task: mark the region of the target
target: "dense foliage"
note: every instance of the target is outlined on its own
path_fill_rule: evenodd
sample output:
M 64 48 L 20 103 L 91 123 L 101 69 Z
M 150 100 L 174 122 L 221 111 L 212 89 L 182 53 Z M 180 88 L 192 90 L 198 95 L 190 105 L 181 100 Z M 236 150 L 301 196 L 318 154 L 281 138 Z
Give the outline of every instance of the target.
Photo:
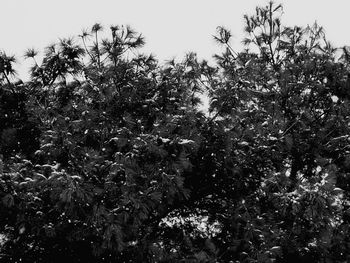
M 223 53 L 214 56 L 216 65 L 198 59 L 194 53 L 188 54 L 182 62 L 171 61 L 161 65 L 153 56 L 137 53 L 145 39 L 129 27 L 111 26 L 108 39 L 101 39 L 102 25 L 96 24 L 77 39 L 64 39 L 46 48 L 41 60 L 35 50 L 29 49 L 24 56 L 33 61 L 30 80 L 24 83 L 14 78 L 14 57 L 0 54 L 0 262 L 147 262 L 349 262 L 350 239 L 348 234 L 350 223 L 350 51 L 347 47 L 335 49 L 326 38 L 322 28 L 316 24 L 305 28 L 282 26 L 280 18 L 283 6 L 270 3 L 265 7 L 257 7 L 254 16 L 244 16 L 246 37 L 243 41 L 245 48 L 240 53 L 231 48 L 229 30 L 219 26 L 215 39 L 223 48 Z M 203 93 L 210 98 L 209 114 L 199 111 L 200 99 Z

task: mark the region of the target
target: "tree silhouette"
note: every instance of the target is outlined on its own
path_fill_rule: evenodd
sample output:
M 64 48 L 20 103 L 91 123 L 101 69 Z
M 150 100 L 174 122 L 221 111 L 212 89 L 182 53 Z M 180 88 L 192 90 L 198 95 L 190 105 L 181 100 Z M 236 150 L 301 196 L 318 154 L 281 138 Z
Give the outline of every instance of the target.
M 349 154 L 349 48 L 333 48 L 321 26 L 289 27 L 282 25 L 282 6 L 270 2 L 264 7 L 257 7 L 254 14 L 244 16 L 246 37 L 242 41 L 245 49 L 235 52 L 230 43 L 232 33 L 224 27 L 218 27 L 214 38 L 224 51 L 214 56 L 215 64 L 199 60 L 195 53 L 188 53 L 181 62 L 159 63 L 154 56 L 139 53 L 145 39 L 129 26 L 110 26 L 108 38 L 101 39 L 103 26 L 95 23 L 90 30 L 84 30 L 78 39 L 63 39 L 45 49 L 41 62 L 35 49 L 27 49 L 25 57 L 33 60 L 30 80 L 24 83 L 13 81 L 15 59 L 1 52 L 0 61 L 0 215 L 0 258 L 7 262 L 161 262 L 343 262 L 349 260 Z M 208 94 L 210 107 L 207 115 L 198 110 L 202 92 Z

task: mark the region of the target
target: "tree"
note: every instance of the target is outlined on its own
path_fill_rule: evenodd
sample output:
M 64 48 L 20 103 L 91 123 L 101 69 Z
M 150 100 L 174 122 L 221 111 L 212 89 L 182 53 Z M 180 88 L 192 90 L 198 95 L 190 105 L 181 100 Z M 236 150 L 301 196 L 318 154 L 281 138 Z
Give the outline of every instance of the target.
M 187 54 L 183 61 L 161 64 L 152 56 L 138 53 L 144 42 L 143 37 L 128 26 L 111 26 L 109 39 L 100 39 L 102 25 L 96 24 L 79 36 L 80 44 L 74 39 L 63 39 L 45 50 L 42 61 L 37 60 L 37 51 L 29 49 L 24 56 L 33 60 L 30 80 L 25 83 L 15 82 L 12 77 L 14 58 L 2 54 L 0 101 L 1 144 L 0 149 L 0 257 L 7 262 L 60 262 L 64 260 L 79 262 L 339 262 L 349 260 L 348 250 L 349 156 L 348 147 L 349 135 L 349 49 L 335 49 L 326 38 L 322 28 L 316 24 L 305 28 L 283 26 L 281 22 L 282 6 L 271 2 L 265 7 L 257 7 L 254 16 L 244 16 L 246 37 L 244 51 L 235 51 L 230 44 L 231 32 L 220 26 L 214 39 L 224 48 L 223 53 L 215 55 L 216 65 L 199 60 L 194 53 Z M 208 93 L 210 102 L 209 117 L 197 109 L 202 91 Z
M 191 90 L 186 86 L 194 79 L 190 75 L 190 58 L 183 64 L 170 64 L 161 68 L 152 56 L 133 54 L 134 50 L 143 45 L 143 38 L 129 27 L 111 27 L 111 39 L 99 41 L 97 33 L 102 28 L 95 24 L 90 32 L 96 36 L 90 49 L 86 43 L 89 39 L 87 33 L 82 36 L 83 48 L 74 43 L 72 39 L 65 39 L 47 48 L 41 64 L 35 60 L 37 52 L 29 49 L 25 57 L 33 58 L 32 79 L 16 92 L 26 95 L 28 102 L 18 108 L 28 115 L 36 116 L 40 133 L 35 135 L 39 143 L 33 154 L 20 151 L 7 153 L 3 150 L 2 186 L 1 191 L 3 219 L 1 223 L 2 230 L 8 239 L 3 248 L 8 261 L 46 262 L 50 261 L 59 262 L 65 259 L 96 262 L 97 258 L 107 262 L 117 259 L 122 261 L 152 259 L 157 252 L 157 239 L 158 225 L 167 213 L 188 199 L 189 192 L 183 185 L 183 172 L 190 169 L 188 157 L 195 149 L 199 136 L 193 132 L 200 123 L 190 123 L 196 117 L 205 118 L 194 109 L 197 102 L 195 86 Z
M 347 224 L 343 219 L 343 213 L 347 210 L 345 194 L 346 169 L 343 163 L 347 157 L 348 112 L 347 102 L 349 98 L 347 88 L 348 64 L 345 51 L 337 60 L 337 50 L 326 39 L 322 28 L 316 24 L 308 28 L 292 27 L 283 27 L 280 21 L 281 5 L 275 5 L 271 2 L 265 7 L 256 9 L 256 14 L 252 16 L 245 16 L 247 37 L 243 42 L 248 46 L 243 52 L 234 53 L 229 45 L 229 31 L 220 27 L 216 39 L 226 47 L 225 54 L 216 57 L 222 74 L 218 77 L 212 92 L 212 109 L 225 127 L 227 137 L 231 139 L 231 151 L 228 155 L 233 164 L 232 175 L 238 174 L 241 184 L 235 184 L 236 192 L 240 189 L 236 203 L 236 208 L 230 216 L 230 220 L 236 222 L 234 227 L 228 227 L 227 246 L 235 246 L 234 252 L 227 259 L 232 257 L 249 262 L 269 262 L 274 258 L 280 258 L 281 262 L 293 262 L 298 259 L 307 262 L 318 262 L 327 258 L 333 260 L 347 260 L 346 252 L 341 249 L 346 243 L 342 236 Z M 239 244 L 246 243 L 245 247 L 237 248 L 237 238 Z

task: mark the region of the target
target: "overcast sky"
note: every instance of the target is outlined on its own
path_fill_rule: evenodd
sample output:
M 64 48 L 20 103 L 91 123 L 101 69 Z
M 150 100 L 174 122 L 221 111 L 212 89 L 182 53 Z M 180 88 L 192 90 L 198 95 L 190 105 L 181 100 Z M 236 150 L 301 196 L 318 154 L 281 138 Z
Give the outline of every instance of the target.
M 212 38 L 217 26 L 222 25 L 232 30 L 234 44 L 237 48 L 243 36 L 243 14 L 253 14 L 256 5 L 266 5 L 268 1 L 256 0 L 246 0 L 242 1 L 226 0 L 122 0 L 62 0 L 58 1 L 44 0 L 1 0 L 0 30 L 1 34 L 0 49 L 7 53 L 16 55 L 23 67 L 22 57 L 26 48 L 33 47 L 40 50 L 60 38 L 79 35 L 83 28 L 90 28 L 94 23 L 99 22 L 107 28 L 111 25 L 129 24 L 137 31 L 143 34 L 146 40 L 145 52 L 152 52 L 162 61 L 174 57 L 181 58 L 187 51 L 194 51 L 202 58 L 209 59 L 218 49 Z M 275 2 L 284 4 L 284 15 L 281 22 L 287 25 L 304 25 L 311 24 L 316 21 L 325 28 L 328 38 L 337 46 L 350 45 L 350 33 L 348 29 L 350 24 L 350 0 L 335 0 L 331 1 L 321 0 L 284 0 Z M 22 69 L 18 66 L 20 74 Z

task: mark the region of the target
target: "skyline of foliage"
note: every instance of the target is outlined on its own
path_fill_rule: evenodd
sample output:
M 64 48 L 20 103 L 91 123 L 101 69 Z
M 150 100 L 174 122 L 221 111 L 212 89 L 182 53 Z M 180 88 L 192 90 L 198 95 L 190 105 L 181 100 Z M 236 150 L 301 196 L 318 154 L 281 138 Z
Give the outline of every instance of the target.
M 348 47 L 334 48 L 319 25 L 287 27 L 282 22 L 283 6 L 269 2 L 265 7 L 257 7 L 254 14 L 244 16 L 245 28 L 244 48 L 239 52 L 231 47 L 232 32 L 219 26 L 214 38 L 223 51 L 214 55 L 215 63 L 198 59 L 195 53 L 188 53 L 183 60 L 160 63 L 151 55 L 142 54 L 137 51 L 145 44 L 143 37 L 129 26 L 110 26 L 109 37 L 101 39 L 103 25 L 95 24 L 76 39 L 63 39 L 45 49 L 42 59 L 38 59 L 38 51 L 29 48 L 24 56 L 32 61 L 30 80 L 24 82 L 10 78 L 14 73 L 14 57 L 0 53 L 0 233 L 3 239 L 0 249 L 0 259 L 12 262 L 174 262 L 349 262 L 350 146 L 350 51 Z M 210 103 L 208 116 L 199 109 L 202 93 L 207 94 Z

